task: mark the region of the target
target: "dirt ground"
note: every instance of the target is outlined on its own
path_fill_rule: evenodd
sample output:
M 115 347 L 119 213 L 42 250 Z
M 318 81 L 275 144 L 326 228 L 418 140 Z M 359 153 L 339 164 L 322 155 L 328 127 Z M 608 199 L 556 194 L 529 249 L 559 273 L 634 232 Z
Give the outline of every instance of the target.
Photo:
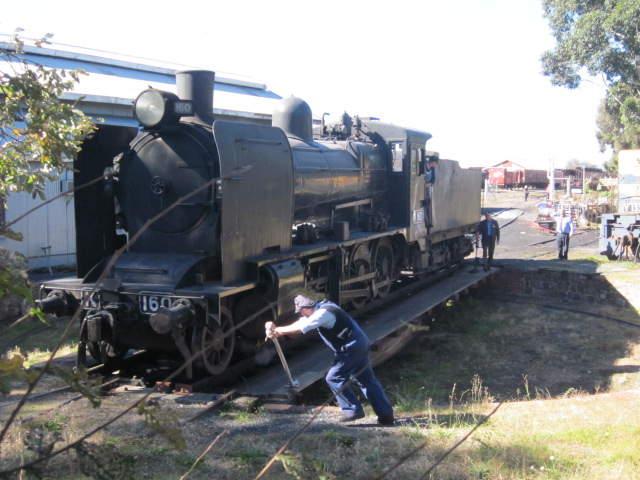
M 522 400 L 559 398 L 607 392 L 621 394 L 640 391 L 640 327 L 615 322 L 616 311 L 603 306 L 582 306 L 583 313 L 556 310 L 550 299 L 514 297 L 481 292 L 477 296 L 441 312 L 437 327 L 417 337 L 397 356 L 376 368 L 376 372 L 397 407 L 404 401 L 403 394 L 410 387 L 424 385 L 425 398 L 444 405 L 452 400 L 465 402 L 473 393 L 475 376 L 482 381 L 482 395 L 493 401 L 512 397 Z M 196 471 L 188 478 L 243 478 L 243 472 L 234 461 L 233 452 L 242 448 L 271 453 L 287 439 L 309 424 L 307 434 L 332 432 L 340 438 L 345 435 L 370 438 L 395 438 L 403 427 L 412 428 L 424 418 L 424 414 L 396 408 L 397 426 L 391 429 L 378 426 L 371 414 L 349 426 L 336 423 L 337 410 L 329 407 L 315 419 L 308 408 L 289 411 L 278 408 L 263 408 L 258 415 L 244 416 L 242 408 L 233 407 L 184 423 L 203 408 L 205 400 L 156 396 L 149 406 L 174 418 L 180 424 L 189 446 L 185 459 L 167 447 L 167 442 L 146 425 L 136 409 L 90 439 L 91 443 L 102 446 L 101 460 L 106 463 L 110 457 L 104 453 L 113 447 L 115 464 L 121 461 L 120 455 L 131 455 L 137 463 L 138 478 L 178 478 L 219 434 L 223 440 L 209 455 L 208 462 L 214 465 L 215 476 L 208 469 Z M 18 415 L 25 421 L 12 429 L 3 447 L 4 460 L 0 463 L 0 473 L 21 456 L 22 444 L 19 439 L 32 426 L 46 421 L 61 424 L 60 441 L 71 441 L 98 424 L 112 418 L 126 406 L 135 405 L 145 393 L 131 387 L 118 397 L 103 397 L 101 409 L 92 409 L 85 398 L 61 406 L 61 398 L 73 398 L 70 393 L 29 406 Z M 545 194 L 534 191 L 525 205 L 517 192 L 500 195 L 484 207 L 504 212 L 497 216 L 502 228 L 501 242 L 496 251 L 496 268 L 514 268 L 522 261 L 535 261 L 551 269 L 556 264 L 554 236 L 533 224 L 536 204 Z M 575 236 L 570 258 L 596 256 L 597 231 L 583 229 Z M 608 267 L 613 278 L 619 275 L 621 285 L 636 285 L 640 275 L 634 266 L 620 264 Z M 52 471 L 66 472 L 53 477 L 81 478 L 79 462 L 61 458 L 49 464 Z M 323 384 L 302 399 L 307 404 L 317 402 L 327 391 Z M 3 424 L 12 408 L 9 397 L 0 400 L 0 416 Z M 582 261 L 561 268 L 585 268 Z M 263 464 L 269 459 L 264 455 L 257 460 Z M 289 476 L 273 476 L 265 478 L 294 478 Z M 597 317 L 598 312 L 610 318 Z
M 545 199 L 545 193 L 533 191 L 527 203 L 523 201 L 522 192 L 500 192 L 485 206 L 486 210 L 494 211 L 501 226 L 501 243 L 495 250 L 496 266 L 501 269 L 558 270 L 579 274 L 601 274 L 634 308 L 627 309 L 606 305 L 580 304 L 556 301 L 550 296 L 542 298 L 483 291 L 480 296 L 488 303 L 483 307 L 498 317 L 503 324 L 498 333 L 491 333 L 483 339 L 481 347 L 491 353 L 486 364 L 479 363 L 484 355 L 477 355 L 474 364 L 489 390 L 500 396 L 504 395 L 527 374 L 529 394 L 559 396 L 580 390 L 588 393 L 640 389 L 640 327 L 618 322 L 616 318 L 640 325 L 640 271 L 637 266 L 626 262 L 608 262 L 597 265 L 592 259 L 598 259 L 598 229 L 583 225 L 577 229 L 571 241 L 568 261 L 556 260 L 555 234 L 536 225 L 537 204 Z

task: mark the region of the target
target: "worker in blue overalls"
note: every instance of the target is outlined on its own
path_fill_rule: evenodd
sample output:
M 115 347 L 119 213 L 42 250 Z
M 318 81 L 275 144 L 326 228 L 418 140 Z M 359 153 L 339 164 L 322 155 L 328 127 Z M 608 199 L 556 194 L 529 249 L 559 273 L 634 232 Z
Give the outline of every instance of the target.
M 568 255 L 570 239 L 574 233 L 574 222 L 571 213 L 567 214 L 565 208 L 561 207 L 557 215 L 553 217 L 556 223 L 556 242 L 558 259 L 563 260 L 568 260 Z
M 500 242 L 500 230 L 498 222 L 494 219 L 490 213 L 485 213 L 485 219 L 480 222 L 478 226 L 478 233 L 481 238 L 481 245 L 483 249 L 483 267 L 484 271 L 489 271 L 492 265 L 495 247 Z
M 435 152 L 427 152 L 425 168 L 425 226 L 428 228 L 432 228 L 434 224 L 433 203 L 433 194 L 432 189 L 436 179 L 436 172 L 435 168 L 439 161 L 439 154 Z
M 299 295 L 294 298 L 295 313 L 303 315 L 295 322 L 285 326 L 277 326 L 272 322 L 267 322 L 264 327 L 269 338 L 295 333 L 306 333 L 316 328 L 322 339 L 335 353 L 333 364 L 325 378 L 343 412 L 339 422 L 349 422 L 365 417 L 363 407 L 350 385 L 351 381 L 358 385 L 376 413 L 378 422 L 383 425 L 394 425 L 393 409 L 380 383 L 373 372 L 369 356 L 371 342 L 356 322 L 339 306 L 327 300 L 317 302 L 306 295 Z

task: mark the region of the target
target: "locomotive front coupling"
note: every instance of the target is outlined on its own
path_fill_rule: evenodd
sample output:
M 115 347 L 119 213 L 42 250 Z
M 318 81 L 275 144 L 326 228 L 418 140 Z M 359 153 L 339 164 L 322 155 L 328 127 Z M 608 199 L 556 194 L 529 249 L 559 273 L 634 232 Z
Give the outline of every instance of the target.
M 46 314 L 52 314 L 58 317 L 73 314 L 78 305 L 78 301 L 69 292 L 62 290 L 53 290 L 43 299 L 37 300 L 35 301 L 36 307 Z
M 177 299 L 170 308 L 160 307 L 158 312 L 150 316 L 150 324 L 153 330 L 159 334 L 166 334 L 170 332 L 175 328 L 186 328 L 195 324 L 196 314 L 196 305 L 187 299 Z

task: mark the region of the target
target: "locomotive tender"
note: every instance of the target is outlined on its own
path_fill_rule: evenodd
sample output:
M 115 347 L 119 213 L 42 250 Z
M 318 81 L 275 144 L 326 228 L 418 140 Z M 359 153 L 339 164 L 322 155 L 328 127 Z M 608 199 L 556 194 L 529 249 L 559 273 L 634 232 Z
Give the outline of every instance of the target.
M 142 349 L 186 361 L 189 377 L 197 370 L 218 376 L 236 359 L 256 355 L 264 346 L 264 322 L 292 312 L 292 296 L 301 288 L 318 291 L 348 309 L 389 294 L 392 284 L 405 275 L 422 275 L 461 260 L 470 253 L 480 214 L 481 171 L 461 169 L 456 161 L 441 160 L 437 167 L 437 181 L 425 199 L 425 173 L 428 133 L 345 114 L 337 124 L 313 126 L 310 106 L 295 96 L 282 100 L 274 113 L 271 126 L 212 118 L 214 72 L 187 71 L 177 73 L 177 95 L 152 89 L 140 93 L 133 109 L 143 128 L 105 172 L 101 195 L 77 192 L 78 254 L 78 278 L 55 280 L 42 286 L 39 304 L 44 311 L 65 316 L 82 307 L 78 363 L 83 366 L 87 349 L 98 362 L 116 364 L 129 349 Z M 76 164 L 78 172 L 88 165 Z

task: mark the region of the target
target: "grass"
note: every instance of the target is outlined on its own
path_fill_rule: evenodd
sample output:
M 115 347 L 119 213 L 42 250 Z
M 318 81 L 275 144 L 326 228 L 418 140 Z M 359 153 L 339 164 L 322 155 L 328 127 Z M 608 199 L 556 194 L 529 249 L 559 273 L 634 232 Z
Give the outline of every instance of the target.
M 242 467 L 263 465 L 270 457 L 268 453 L 250 447 L 248 448 L 241 448 L 228 454 L 233 460 L 234 464 L 238 467 Z
M 428 331 L 422 332 L 393 359 L 375 370 L 394 405 L 400 425 L 392 429 L 357 428 L 335 424 L 318 433 L 302 433 L 286 454 L 311 460 L 315 470 L 306 472 L 304 478 L 368 479 L 384 473 L 412 451 L 417 452 L 384 478 L 394 479 L 417 478 L 494 409 L 500 400 L 507 400 L 479 429 L 432 472 L 432 480 L 522 479 L 640 479 L 640 417 L 637 413 L 638 395 L 629 391 L 640 388 L 640 343 L 637 330 L 585 315 L 540 309 L 539 305 L 467 299 L 450 303 L 436 313 Z M 176 479 L 185 473 L 219 432 L 216 422 L 231 419 L 243 433 L 221 441 L 190 474 L 190 480 L 204 478 L 244 479 L 254 477 L 288 437 L 280 433 L 257 434 L 252 431 L 253 424 L 270 415 L 261 410 L 256 414 L 229 407 L 217 416 L 188 424 L 183 431 L 188 440 L 186 452 L 177 452 L 164 441 L 153 435 L 135 417 L 123 426 L 116 425 L 92 439 L 96 444 L 113 447 L 136 460 L 138 478 Z M 60 434 L 67 442 L 87 429 L 87 423 L 107 407 L 88 415 L 69 406 L 39 418 L 39 426 L 53 434 Z M 20 457 L 25 426 L 16 426 L 10 437 L 13 443 L 3 450 L 0 472 L 5 468 L 7 459 Z M 73 457 L 51 462 L 49 468 L 62 472 L 58 478 L 84 478 L 70 467 Z M 278 461 L 264 479 L 295 479 Z M 620 311 L 605 306 L 593 306 L 589 311 L 619 317 Z M 315 386 L 317 398 L 323 401 L 329 394 L 325 384 Z M 636 273 L 620 275 L 621 281 L 635 284 Z M 35 350 L 22 349 L 31 359 L 37 357 Z M 287 422 L 286 415 L 272 421 Z M 167 403 L 162 408 L 176 408 Z
M 19 354 L 25 358 L 25 366 L 28 368 L 36 364 L 47 360 L 51 354 L 51 352 L 67 327 L 70 317 L 65 317 L 60 319 L 48 318 L 48 323 L 45 324 L 36 318 L 30 318 L 20 323 L 1 336 L 0 343 L 8 353 L 8 355 Z M 78 327 L 73 325 L 69 336 L 65 341 L 63 346 L 56 352 L 56 357 L 67 355 L 76 351 L 79 336 Z

